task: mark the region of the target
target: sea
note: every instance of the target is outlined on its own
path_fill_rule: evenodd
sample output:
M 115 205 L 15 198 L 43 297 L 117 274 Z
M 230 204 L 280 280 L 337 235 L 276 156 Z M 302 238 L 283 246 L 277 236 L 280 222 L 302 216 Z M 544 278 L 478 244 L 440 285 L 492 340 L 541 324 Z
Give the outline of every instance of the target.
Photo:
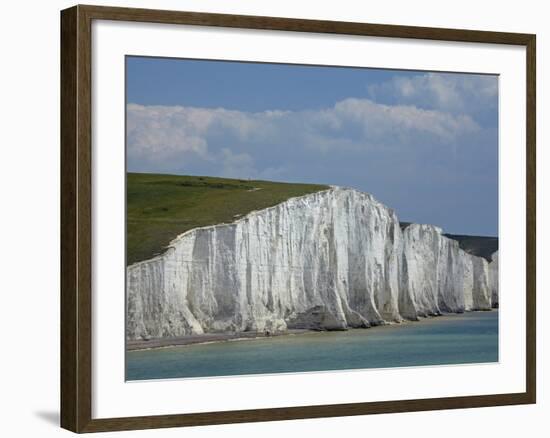
M 492 311 L 474 312 L 421 319 L 421 321 L 336 332 L 312 332 L 263 338 L 236 340 L 134 351 L 126 352 L 126 381 L 143 380 L 306 372 L 378 368 L 407 367 L 499 362 L 499 310 Z

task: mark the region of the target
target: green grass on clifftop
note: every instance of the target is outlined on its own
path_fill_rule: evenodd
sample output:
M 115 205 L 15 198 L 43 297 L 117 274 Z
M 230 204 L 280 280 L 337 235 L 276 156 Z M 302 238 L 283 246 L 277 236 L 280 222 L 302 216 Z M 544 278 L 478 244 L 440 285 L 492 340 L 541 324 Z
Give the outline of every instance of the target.
M 292 197 L 305 195 L 327 189 L 326 185 L 283 183 L 194 176 L 180 176 L 156 174 L 127 173 L 127 265 L 151 258 L 163 252 L 170 241 L 180 234 L 193 228 L 231 222 L 252 211 L 274 206 Z

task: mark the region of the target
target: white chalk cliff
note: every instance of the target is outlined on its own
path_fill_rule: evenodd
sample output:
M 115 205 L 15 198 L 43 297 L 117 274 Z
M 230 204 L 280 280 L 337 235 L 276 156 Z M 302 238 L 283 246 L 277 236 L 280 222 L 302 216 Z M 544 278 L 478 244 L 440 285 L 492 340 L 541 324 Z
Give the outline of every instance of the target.
M 442 235 L 442 230 L 434 226 L 411 224 L 402 231 L 395 213 L 368 194 L 351 189 L 334 187 L 314 194 L 290 199 L 273 207 L 253 212 L 234 222 L 190 230 L 173 240 L 163 255 L 127 267 L 127 339 L 168 337 L 224 331 L 282 331 L 292 328 L 338 330 L 382 324 L 450 312 L 490 309 L 498 304 L 498 260 L 496 252 L 491 263 L 463 251 L 457 242 Z

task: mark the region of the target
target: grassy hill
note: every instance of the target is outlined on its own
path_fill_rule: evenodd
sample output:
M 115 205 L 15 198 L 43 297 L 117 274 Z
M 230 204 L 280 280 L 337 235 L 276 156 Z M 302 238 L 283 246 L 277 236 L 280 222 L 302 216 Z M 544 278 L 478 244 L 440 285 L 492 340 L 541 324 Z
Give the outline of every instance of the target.
M 327 189 L 325 185 L 283 183 L 263 181 L 256 181 L 194 176 L 179 176 L 160 174 L 127 173 L 127 265 L 148 259 L 163 252 L 168 243 L 178 235 L 193 228 L 230 222 L 252 211 L 274 206 L 292 197 L 300 196 Z

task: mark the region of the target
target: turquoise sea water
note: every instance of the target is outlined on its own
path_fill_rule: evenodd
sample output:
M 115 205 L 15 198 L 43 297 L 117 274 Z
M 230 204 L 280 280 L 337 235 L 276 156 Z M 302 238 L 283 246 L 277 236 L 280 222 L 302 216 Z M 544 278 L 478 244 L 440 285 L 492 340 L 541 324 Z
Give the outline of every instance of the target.
M 428 319 L 416 322 L 341 332 L 322 332 L 225 342 L 126 352 L 126 380 L 134 380 L 235 375 L 355 369 L 494 362 L 498 362 L 498 311 L 486 312 L 474 312 Z

